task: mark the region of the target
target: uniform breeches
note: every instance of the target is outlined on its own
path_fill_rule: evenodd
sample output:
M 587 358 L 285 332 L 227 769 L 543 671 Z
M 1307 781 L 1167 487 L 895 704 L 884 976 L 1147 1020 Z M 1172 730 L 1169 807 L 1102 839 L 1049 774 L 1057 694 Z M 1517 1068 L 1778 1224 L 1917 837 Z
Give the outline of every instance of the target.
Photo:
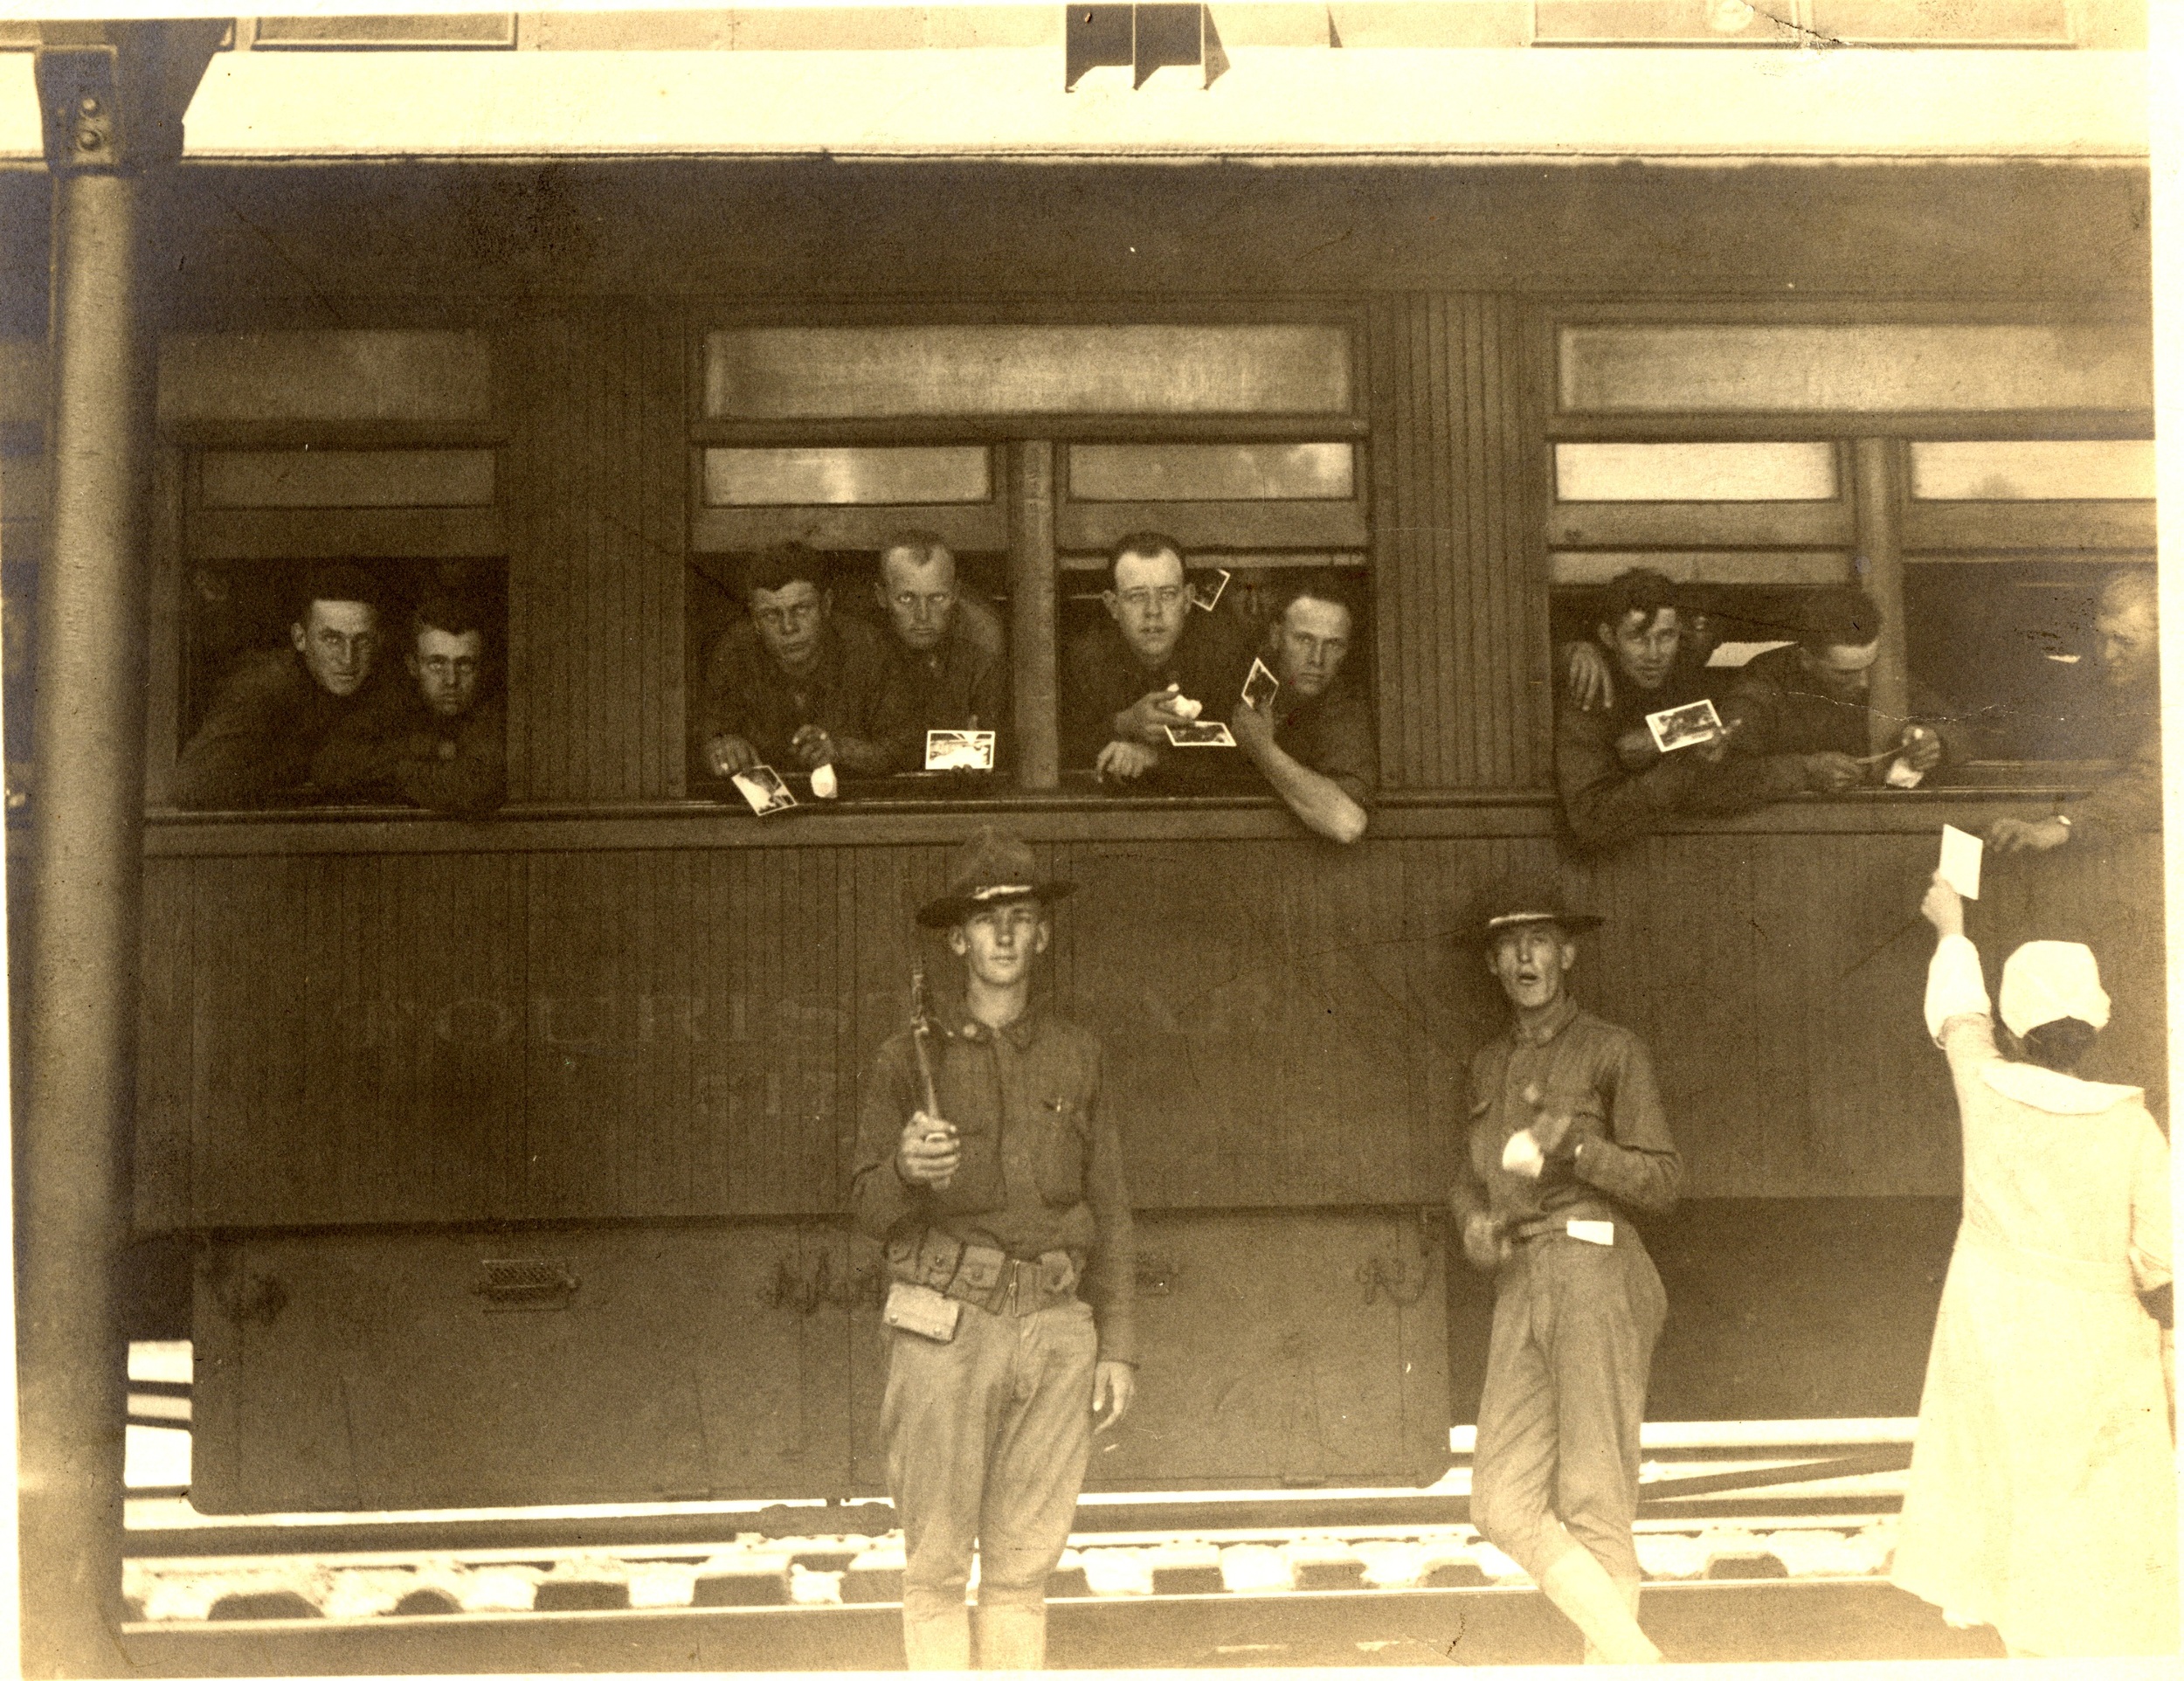
M 1574 1545 L 1583 1545 L 1616 1581 L 1633 1585 L 1641 1578 L 1632 1539 L 1640 1470 L 1640 1430 L 1652 1353 L 1665 1316 L 1665 1293 L 1644 1248 L 1621 1232 L 1611 1248 L 1556 1235 L 1520 1245 L 1500 1275 L 1474 1458 L 1471 1515 L 1481 1533 L 1538 1580 Z
M 1089 1452 L 1092 1389 L 1098 1344 L 1089 1306 L 1074 1301 L 1020 1317 L 964 1306 L 954 1340 L 943 1345 L 900 1331 L 892 1333 L 882 1421 L 891 1491 L 903 1530 L 906 1560 L 902 1606 L 906 1646 L 912 1667 L 963 1668 L 969 1663 L 964 1592 L 976 1545 L 983 1643 L 987 1667 L 1037 1667 L 1042 1650 L 1047 1581 L 1066 1544 Z

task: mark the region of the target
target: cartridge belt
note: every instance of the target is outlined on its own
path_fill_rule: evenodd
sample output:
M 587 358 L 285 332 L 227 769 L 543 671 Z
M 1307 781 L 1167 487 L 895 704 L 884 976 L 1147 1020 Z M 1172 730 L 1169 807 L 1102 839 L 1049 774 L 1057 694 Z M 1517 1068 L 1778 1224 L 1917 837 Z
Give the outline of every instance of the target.
M 1075 1300 L 1078 1267 L 1066 1250 L 1047 1251 L 1034 1261 L 1015 1260 L 997 1248 L 966 1243 L 945 1232 L 930 1228 L 892 1241 L 887 1248 L 890 1271 L 897 1278 L 937 1290 L 943 1295 L 999 1315 L 1026 1315 Z

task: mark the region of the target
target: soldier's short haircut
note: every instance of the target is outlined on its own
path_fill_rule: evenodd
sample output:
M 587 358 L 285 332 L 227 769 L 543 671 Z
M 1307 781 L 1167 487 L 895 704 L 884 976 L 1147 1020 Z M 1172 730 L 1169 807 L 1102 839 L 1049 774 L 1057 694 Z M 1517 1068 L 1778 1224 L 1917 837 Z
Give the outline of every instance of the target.
M 1278 621 L 1296 601 L 1308 599 L 1328 603 L 1344 609 L 1354 628 L 1359 616 L 1351 585 L 1337 573 L 1328 569 L 1316 569 L 1305 571 L 1286 582 L 1277 597 L 1279 605 L 1275 616 Z
M 1132 555 L 1146 557 L 1156 557 L 1164 553 L 1172 553 L 1187 575 L 1188 559 L 1182 546 L 1175 538 L 1164 533 L 1149 529 L 1132 532 L 1120 538 L 1110 549 L 1109 557 L 1109 589 L 1117 588 L 1117 571 L 1121 559 Z
M 1811 591 L 1799 601 L 1794 621 L 1796 639 L 1802 647 L 1817 654 L 1835 647 L 1866 647 L 1882 634 L 1883 617 L 1879 605 L 1865 589 L 1854 585 L 1838 585 Z
M 953 550 L 938 534 L 924 529 L 913 528 L 896 531 L 887 537 L 881 544 L 875 560 L 875 571 L 881 582 L 885 581 L 884 564 L 889 554 L 906 553 L 912 566 L 923 568 L 943 557 L 953 560 Z
M 828 587 L 827 567 L 824 557 L 806 544 L 797 541 L 789 541 L 770 546 L 754 557 L 744 571 L 744 595 L 747 603 L 751 593 L 757 591 L 778 591 L 798 581 L 806 582 L 823 593 Z
M 376 578 L 363 568 L 352 563 L 340 562 L 313 566 L 304 576 L 296 592 L 294 603 L 295 623 L 306 622 L 312 605 L 318 602 L 351 602 L 364 605 L 377 613 L 381 608 L 381 591 Z
M 1610 580 L 1602 592 L 1598 623 L 1613 630 L 1620 629 L 1628 615 L 1641 613 L 1643 626 L 1650 628 L 1660 612 L 1681 610 L 1684 603 L 1677 585 L 1664 574 L 1650 569 L 1634 568 L 1619 574 Z
M 2111 612 L 2121 612 L 2142 606 L 2149 614 L 2158 615 L 2158 586 L 2153 571 L 2148 568 L 2127 567 L 2111 573 L 2104 579 L 2099 598 L 2100 607 Z
M 412 645 L 428 629 L 459 637 L 476 632 L 483 640 L 483 619 L 474 603 L 466 597 L 449 591 L 433 591 L 420 599 L 411 612 L 410 628 Z

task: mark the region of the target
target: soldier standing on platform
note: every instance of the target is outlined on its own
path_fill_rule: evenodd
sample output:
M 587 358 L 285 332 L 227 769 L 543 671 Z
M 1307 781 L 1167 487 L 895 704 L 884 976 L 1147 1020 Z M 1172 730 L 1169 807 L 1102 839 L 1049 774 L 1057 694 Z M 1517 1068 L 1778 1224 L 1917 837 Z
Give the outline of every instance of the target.
M 1477 929 L 1487 962 L 1513 1009 L 1510 1028 L 1476 1053 L 1471 1069 L 1469 1136 L 1451 1202 L 1469 1260 L 1496 1276 L 1496 1304 L 1476 1442 L 1471 1513 L 1482 1536 L 1511 1556 L 1586 1636 L 1587 1661 L 1660 1662 L 1636 1620 L 1641 1575 L 1632 1539 L 1640 1470 L 1640 1429 L 1653 1348 L 1665 1318 L 1665 1292 L 1627 1211 L 1663 1214 L 1674 1207 L 1683 1175 L 1644 1047 L 1632 1033 L 1585 1013 L 1565 990 L 1578 935 L 1601 919 L 1570 912 L 1551 881 L 1510 882 L 1486 896 Z
M 1104 1430 L 1126 1412 L 1134 1389 L 1134 1239 L 1115 1122 L 1101 1105 L 1101 1047 L 1089 1032 L 1049 1014 L 1031 994 L 1034 966 L 1052 939 L 1049 905 L 1072 887 L 1041 879 L 1028 846 L 985 829 L 959 852 L 948 892 L 920 910 L 921 924 L 943 930 L 964 972 L 961 1001 L 942 998 L 938 1022 L 916 1024 L 884 1043 L 864 1094 L 851 1198 L 860 1228 L 885 1244 L 892 1283 L 884 1316 L 890 1354 L 881 1419 L 890 1489 L 904 1534 L 903 1635 L 910 1668 L 961 1670 L 971 1664 L 971 1628 L 964 1596 L 975 1547 L 979 1560 L 978 1659 L 984 1669 L 1031 1670 L 1044 1665 L 1046 1583 L 1067 1542 L 1098 1412 Z

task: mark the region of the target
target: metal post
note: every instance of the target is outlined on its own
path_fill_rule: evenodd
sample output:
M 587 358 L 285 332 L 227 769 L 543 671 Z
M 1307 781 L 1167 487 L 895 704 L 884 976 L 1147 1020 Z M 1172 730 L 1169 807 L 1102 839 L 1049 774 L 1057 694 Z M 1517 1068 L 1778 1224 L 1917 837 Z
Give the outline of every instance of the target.
M 1869 700 L 1870 751 L 1878 752 L 1896 745 L 1910 710 L 1897 445 L 1891 439 L 1858 439 L 1854 445 L 1854 491 L 1859 578 L 1882 608 L 1885 627 L 1871 672 Z
M 1011 445 L 1011 582 L 1015 749 L 1019 785 L 1025 791 L 1053 791 L 1059 786 L 1059 723 L 1057 693 L 1058 585 L 1056 576 L 1054 445 L 1046 441 L 1026 441 Z
M 120 1619 L 127 1369 L 116 1270 L 128 1229 L 139 954 L 148 509 L 155 414 L 156 354 L 141 293 L 139 168 L 179 155 L 182 115 L 221 25 L 63 25 L 38 52 L 38 78 L 52 171 L 49 552 L 40 585 L 25 1111 L 19 1118 L 18 1338 L 23 1671 L 38 1676 L 126 1674 L 115 1628 Z

